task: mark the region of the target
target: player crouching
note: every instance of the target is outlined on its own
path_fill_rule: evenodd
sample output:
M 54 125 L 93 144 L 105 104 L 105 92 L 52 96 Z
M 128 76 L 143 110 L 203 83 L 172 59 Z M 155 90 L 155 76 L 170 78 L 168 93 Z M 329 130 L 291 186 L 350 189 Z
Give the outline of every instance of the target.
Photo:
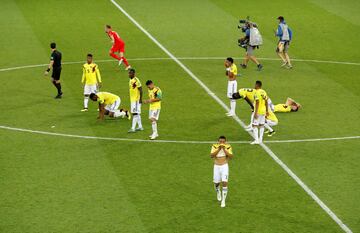
M 83 66 L 82 84 L 84 85 L 84 108 L 80 111 L 85 112 L 89 111 L 88 110 L 88 106 L 89 96 L 91 93 L 97 93 L 99 88 L 101 87 L 101 77 L 99 69 L 97 65 L 98 64 L 93 63 L 93 55 L 88 53 L 87 58 L 87 64 L 86 62 Z
M 103 120 L 105 115 L 109 115 L 109 117 L 116 118 L 120 117 L 123 118 L 127 117 L 130 121 L 131 117 L 131 116 L 127 110 L 119 109 L 121 110 L 118 109 L 121 103 L 121 101 L 120 97 L 114 94 L 107 92 L 98 92 L 97 94 L 93 93 L 90 94 L 90 99 L 99 103 L 99 114 L 98 118 L 99 120 Z
M 221 201 L 221 207 L 225 207 L 225 201 L 227 196 L 228 190 L 227 186 L 228 182 L 229 171 L 228 162 L 233 156 L 232 148 L 230 144 L 227 144 L 225 136 L 220 136 L 217 143 L 212 145 L 210 156 L 214 159 L 213 178 L 214 183 L 218 201 Z M 220 182 L 222 185 L 222 191 L 220 191 Z
M 267 133 L 269 137 L 273 136 L 276 132 L 272 127 L 278 125 L 278 119 L 274 113 L 274 112 L 269 109 L 268 114 L 266 117 L 264 127 L 268 130 L 264 133 Z

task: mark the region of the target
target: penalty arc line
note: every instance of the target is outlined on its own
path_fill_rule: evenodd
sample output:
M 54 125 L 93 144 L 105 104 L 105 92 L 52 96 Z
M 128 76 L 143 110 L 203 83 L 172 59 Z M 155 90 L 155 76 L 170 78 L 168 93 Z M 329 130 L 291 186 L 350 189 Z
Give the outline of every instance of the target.
M 56 136 L 85 139 L 105 140 L 114 141 L 139 142 L 151 143 L 155 142 L 156 143 L 163 143 L 186 144 L 212 144 L 216 142 L 210 141 L 188 140 L 148 140 L 142 139 L 120 138 L 111 137 L 95 136 L 79 135 L 60 133 L 45 131 L 35 130 L 5 126 L 0 125 L 0 129 L 15 131 L 46 135 Z M 311 142 L 326 141 L 341 140 L 360 139 L 360 136 L 349 136 L 347 137 L 325 138 L 302 139 L 288 140 L 278 140 L 266 141 L 266 143 L 288 143 Z M 230 144 L 249 144 L 251 141 L 229 141 Z
M 220 105 L 225 109 L 223 110 L 229 111 L 228 106 L 207 87 L 197 76 L 178 59 L 144 28 L 131 16 L 114 0 L 110 0 L 112 4 L 120 10 L 135 26 L 139 29 L 172 59 L 176 63 L 195 81 Z M 272 157 L 274 161 L 278 163 L 304 190 L 329 216 L 342 228 L 344 232 L 349 233 L 353 233 L 336 215 L 305 183 L 284 163 L 275 155 L 269 147 L 262 143 L 259 145 Z M 245 124 L 236 116 L 232 117 L 241 127 L 245 129 Z
M 328 64 L 332 64 L 351 65 L 360 66 L 360 63 L 350 62 L 337 61 L 321 60 L 317 60 L 299 59 L 293 58 L 292 61 L 304 62 L 323 63 Z M 34 68 L 46 66 L 49 64 L 33 64 L 35 65 L 30 65 L 18 66 L 14 67 L 0 68 L 0 72 L 10 71 L 30 68 Z M 226 57 L 225 56 L 223 57 L 177 57 L 178 60 L 222 60 Z M 149 58 L 143 57 L 145 58 L 128 58 L 129 61 L 146 61 L 167 60 L 172 60 L 172 58 L 168 57 L 147 57 Z M 62 64 L 64 65 L 75 64 L 81 64 L 86 62 L 84 61 L 71 61 L 67 62 L 63 62 Z M 113 59 L 105 59 L 103 60 L 96 60 L 97 64 L 98 63 L 116 62 L 117 61 Z M 276 61 L 280 61 L 280 59 L 276 58 L 257 58 L 263 60 Z

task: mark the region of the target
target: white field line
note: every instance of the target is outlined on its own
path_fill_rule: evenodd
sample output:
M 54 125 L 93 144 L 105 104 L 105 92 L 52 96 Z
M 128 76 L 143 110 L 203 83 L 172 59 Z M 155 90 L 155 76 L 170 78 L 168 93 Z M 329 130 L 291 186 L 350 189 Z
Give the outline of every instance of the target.
M 188 140 L 148 140 L 142 139 L 120 138 L 109 137 L 93 136 L 79 135 L 60 133 L 45 131 L 27 129 L 5 126 L 0 125 L 0 129 L 15 131 L 46 135 L 66 137 L 74 138 L 87 139 L 104 140 L 115 141 L 138 142 L 153 143 L 151 142 L 162 143 L 187 144 L 208 144 L 217 143 L 214 141 L 210 141 Z M 327 138 L 302 139 L 294 140 L 280 140 L 266 141 L 266 143 L 290 143 L 309 142 L 328 141 L 337 140 L 341 140 L 360 139 L 360 136 L 351 136 L 347 137 Z M 249 144 L 251 141 L 229 141 L 230 144 Z
M 316 60 L 299 59 L 293 58 L 292 61 L 303 62 L 323 63 L 328 64 L 334 64 L 351 65 L 360 66 L 360 63 L 348 62 L 338 61 Z M 20 66 L 4 68 L 0 68 L 0 72 L 16 70 L 25 69 L 29 68 L 44 67 L 48 65 L 48 63 L 46 64 L 39 64 Z M 179 57 L 176 59 L 181 60 L 221 60 L 225 59 L 225 55 L 224 57 Z M 168 57 L 150 57 L 148 58 L 130 58 L 127 60 L 132 61 L 145 61 L 166 60 L 172 60 L 172 58 Z M 63 62 L 62 64 L 64 65 L 75 64 L 81 64 L 86 62 L 84 61 L 72 61 L 68 62 Z M 118 62 L 114 59 L 106 59 L 104 60 L 96 60 L 97 63 Z M 276 61 L 280 61 L 280 59 L 276 58 L 258 58 L 262 60 Z
M 229 111 L 228 106 L 220 99 L 190 70 L 178 59 L 168 50 L 155 38 L 145 29 L 131 16 L 114 0 L 110 0 L 126 17 L 146 35 L 160 48 L 175 62 L 195 81 L 220 105 L 225 109 L 223 110 Z M 291 171 L 289 167 L 280 160 L 266 145 L 262 143 L 261 146 L 287 173 L 291 176 L 318 205 L 339 225 L 344 231 L 348 233 L 352 232 L 336 215 L 325 203 L 321 201 L 313 191 L 293 172 Z M 234 120 L 242 127 L 245 129 L 245 125 L 237 116 L 233 116 Z

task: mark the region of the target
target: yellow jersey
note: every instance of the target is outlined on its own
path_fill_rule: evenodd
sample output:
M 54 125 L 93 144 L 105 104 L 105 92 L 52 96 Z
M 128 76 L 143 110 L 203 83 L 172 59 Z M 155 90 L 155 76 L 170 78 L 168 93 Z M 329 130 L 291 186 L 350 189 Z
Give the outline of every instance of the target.
M 150 110 L 154 110 L 161 109 L 161 105 L 162 93 L 161 89 L 158 87 L 154 87 L 151 91 L 149 88 L 148 92 L 149 96 L 149 99 L 160 99 L 160 101 L 155 102 L 151 102 L 150 105 Z
M 254 102 L 254 98 L 255 90 L 251 88 L 242 88 L 240 89 L 239 90 L 239 94 L 241 97 L 241 98 L 245 99 L 246 97 L 251 101 L 249 102 Z
M 130 99 L 131 102 L 135 102 L 140 100 L 140 92 L 139 88 L 142 87 L 140 80 L 136 77 L 130 79 L 129 83 Z
M 109 105 L 113 104 L 116 100 L 120 99 L 120 97 L 114 94 L 107 92 L 99 92 L 96 94 L 98 97 L 97 101 L 101 104 Z
M 238 74 L 237 70 L 237 66 L 233 63 L 229 68 L 229 71 L 235 75 L 233 76 L 237 76 L 237 72 Z
M 274 112 L 291 112 L 291 107 L 285 104 L 278 104 L 274 106 Z
M 267 98 L 268 100 L 267 93 L 262 89 L 257 89 L 256 91 L 255 89 L 254 100 L 254 107 L 256 107 L 256 101 L 259 101 L 259 104 L 257 113 L 261 115 L 265 115 L 266 114 Z
M 94 85 L 100 83 L 101 83 L 101 77 L 100 72 L 98 66 L 94 63 L 89 63 L 91 64 L 85 63 L 83 66 L 83 70 L 82 81 L 80 81 L 86 85 Z
M 213 153 L 218 150 L 218 148 L 222 145 L 218 143 L 214 144 L 213 144 L 211 148 L 211 153 Z M 230 144 L 224 144 L 224 148 L 228 153 L 232 154 L 233 152 L 232 153 L 232 148 Z M 225 157 L 226 155 L 224 151 L 222 150 L 220 150 L 216 156 L 217 158 L 221 157 Z
M 269 111 L 269 115 L 265 118 L 267 119 L 274 122 L 278 122 L 278 119 L 274 113 L 274 111 L 273 113 L 270 109 Z

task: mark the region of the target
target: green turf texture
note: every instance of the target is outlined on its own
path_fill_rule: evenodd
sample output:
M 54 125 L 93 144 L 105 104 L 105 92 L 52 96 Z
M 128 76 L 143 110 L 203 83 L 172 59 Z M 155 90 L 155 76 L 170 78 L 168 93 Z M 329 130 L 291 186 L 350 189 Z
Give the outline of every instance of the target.
M 341 228 L 259 147 L 242 144 L 233 145 L 235 157 L 230 164 L 229 192 L 226 209 L 219 208 L 212 185 L 212 162 L 209 156 L 210 145 L 125 142 L 68 138 L 11 131 L 0 129 L 0 232 L 342 232 Z M 294 32 L 290 53 L 293 58 L 356 62 L 360 62 L 358 39 L 360 35 L 359 4 L 351 0 L 339 1 L 260 1 L 252 2 L 223 0 L 173 1 L 118 0 L 119 4 L 177 57 L 221 57 L 234 56 L 238 65 L 244 51 L 237 47 L 236 41 L 240 34 L 236 27 L 237 20 L 248 15 L 259 24 L 264 40 L 264 46 L 256 53 L 259 57 L 276 58 L 275 50 L 276 40 L 272 34 L 278 15 L 284 15 Z M 168 57 L 139 30 L 109 1 L 47 1 L 3 0 L 0 9 L 1 45 L 0 68 L 47 63 L 49 58 L 49 42 L 56 41 L 65 61 L 83 61 L 88 52 L 93 53 L 95 60 L 110 59 L 108 52 L 111 45 L 103 30 L 103 25 L 111 24 L 125 40 L 127 58 Z M 266 90 L 274 103 L 282 103 L 289 96 L 300 102 L 304 108 L 297 113 L 277 114 L 280 122 L 273 140 L 337 137 L 359 135 L 359 66 L 305 62 L 294 62 L 294 70 L 281 70 L 279 61 L 263 60 L 264 70 L 258 73 L 252 63 L 247 70 L 240 70 L 239 87 L 252 87 L 257 78 L 262 80 Z M 3 106 L 0 116 L 0 125 L 59 133 L 93 136 L 146 139 L 151 132 L 151 126 L 147 119 L 148 106 L 143 106 L 144 132 L 127 135 L 131 123 L 124 119 L 110 120 L 100 123 L 96 121 L 96 105 L 91 103 L 89 112 L 82 113 L 81 63 L 63 66 L 62 80 L 64 98 L 59 101 L 54 100 L 55 89 L 43 74 L 45 67 L 0 72 L 0 96 Z M 162 88 L 164 97 L 159 126 L 160 139 L 212 141 L 224 133 L 230 140 L 250 140 L 249 135 L 233 120 L 225 117 L 224 110 L 173 61 L 130 61 L 142 82 L 151 79 Z M 359 140 L 338 141 L 274 144 L 268 145 L 337 215 L 354 232 L 360 232 L 360 178 Z M 185 64 L 216 94 L 226 103 L 226 79 L 222 60 L 183 60 Z M 116 62 L 98 63 L 103 78 L 104 90 L 116 93 L 121 97 L 123 106 L 129 107 L 127 73 L 118 67 Z M 239 99 L 237 110 L 238 116 L 248 124 L 250 116 L 247 104 Z

